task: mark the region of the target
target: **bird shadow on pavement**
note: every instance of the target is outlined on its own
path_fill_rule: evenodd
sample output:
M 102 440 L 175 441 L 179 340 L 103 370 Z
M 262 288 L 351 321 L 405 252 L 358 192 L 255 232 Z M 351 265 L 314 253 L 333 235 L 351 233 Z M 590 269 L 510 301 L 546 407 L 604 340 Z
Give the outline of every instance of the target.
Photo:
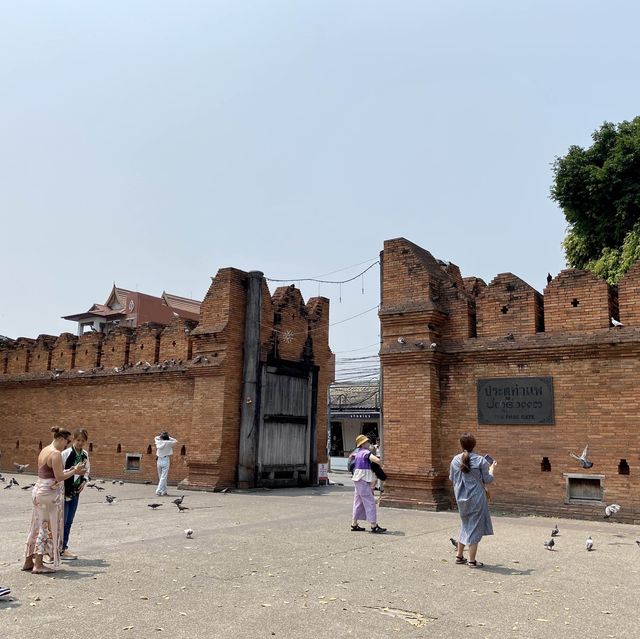
M 386 537 L 391 536 L 398 536 L 402 537 L 406 536 L 406 533 L 402 531 L 391 531 L 387 530 L 387 532 L 382 535 Z
M 529 576 L 535 571 L 529 568 L 528 569 L 516 568 L 508 567 L 501 564 L 497 564 L 491 565 L 485 564 L 479 571 L 483 572 L 487 572 L 499 574 L 507 576 Z
M 0 610 L 20 608 L 23 603 L 18 600 L 14 599 L 0 599 Z M 0 637 L 2 637 L 1 633 Z

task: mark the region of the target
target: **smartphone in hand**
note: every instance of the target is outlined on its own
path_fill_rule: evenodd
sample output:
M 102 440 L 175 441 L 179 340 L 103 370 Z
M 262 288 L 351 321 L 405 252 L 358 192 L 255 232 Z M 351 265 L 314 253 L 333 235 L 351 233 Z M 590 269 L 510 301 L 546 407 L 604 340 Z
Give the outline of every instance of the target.
M 491 455 L 487 454 L 483 456 L 484 457 L 490 465 L 494 463 L 495 460 L 494 459 Z

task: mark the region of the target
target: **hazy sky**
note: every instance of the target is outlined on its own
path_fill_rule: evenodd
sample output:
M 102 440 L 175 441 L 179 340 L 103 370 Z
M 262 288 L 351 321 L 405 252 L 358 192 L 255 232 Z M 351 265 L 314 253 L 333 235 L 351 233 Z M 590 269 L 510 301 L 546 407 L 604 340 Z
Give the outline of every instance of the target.
M 640 101 L 638 30 L 640 7 L 636 2 L 550 1 L 277 1 L 0 1 L 0 334 L 14 337 L 75 330 L 59 316 L 85 310 L 94 302 L 104 302 L 113 283 L 159 296 L 163 290 L 201 299 L 218 268 L 232 266 L 292 281 L 340 270 L 328 279 L 347 279 L 374 261 L 385 239 L 402 236 L 488 282 L 499 272 L 511 271 L 541 291 L 547 274 L 563 269 L 564 216 L 548 198 L 552 161 L 572 144 L 589 145 L 591 132 L 605 120 L 616 122 L 638 116 Z M 342 286 L 303 284 L 304 296 L 330 296 L 332 323 L 373 308 L 378 302 L 378 273 L 375 267 L 361 280 Z M 332 327 L 331 346 L 341 356 L 375 354 L 379 323 L 374 310 Z

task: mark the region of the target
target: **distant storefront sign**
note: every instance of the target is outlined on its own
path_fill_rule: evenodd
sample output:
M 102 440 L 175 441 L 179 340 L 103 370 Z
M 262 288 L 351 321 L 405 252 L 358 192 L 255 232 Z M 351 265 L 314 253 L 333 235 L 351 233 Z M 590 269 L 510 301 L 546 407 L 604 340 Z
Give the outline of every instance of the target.
M 554 424 L 554 403 L 552 377 L 517 377 L 509 378 L 477 379 L 477 394 L 478 424 L 512 425 L 523 424 Z
M 377 419 L 381 416 L 379 412 L 372 412 L 350 413 L 345 413 L 338 411 L 332 410 L 331 414 L 334 419 Z

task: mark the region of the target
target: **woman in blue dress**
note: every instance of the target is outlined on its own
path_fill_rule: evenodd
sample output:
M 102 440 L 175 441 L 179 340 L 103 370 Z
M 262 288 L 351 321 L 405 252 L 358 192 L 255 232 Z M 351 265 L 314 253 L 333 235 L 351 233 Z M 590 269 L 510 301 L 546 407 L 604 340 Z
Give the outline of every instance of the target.
M 482 567 L 483 563 L 476 560 L 478 545 L 483 536 L 493 535 L 493 530 L 485 486 L 493 481 L 496 462 L 489 463 L 485 458 L 473 452 L 476 444 L 475 437 L 469 433 L 463 433 L 460 438 L 460 443 L 463 452 L 453 458 L 450 465 L 450 478 L 453 483 L 455 497 L 461 520 L 461 527 L 458 539 L 456 560 L 456 564 L 468 564 L 472 568 Z M 463 555 L 466 545 L 469 550 L 469 557 L 468 561 Z

